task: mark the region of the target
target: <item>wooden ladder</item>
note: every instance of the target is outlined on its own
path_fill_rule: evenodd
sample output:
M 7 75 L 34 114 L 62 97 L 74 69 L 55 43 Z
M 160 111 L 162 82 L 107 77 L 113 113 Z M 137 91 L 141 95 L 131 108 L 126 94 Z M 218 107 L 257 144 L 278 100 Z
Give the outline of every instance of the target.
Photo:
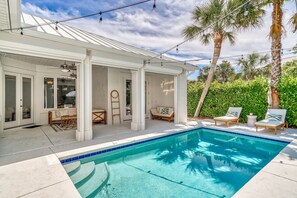
M 111 98 L 111 108 L 112 120 L 112 124 L 114 124 L 114 117 L 118 116 L 119 118 L 120 124 L 121 122 L 121 118 L 120 103 L 120 99 L 119 94 L 117 90 L 112 90 L 110 94 Z

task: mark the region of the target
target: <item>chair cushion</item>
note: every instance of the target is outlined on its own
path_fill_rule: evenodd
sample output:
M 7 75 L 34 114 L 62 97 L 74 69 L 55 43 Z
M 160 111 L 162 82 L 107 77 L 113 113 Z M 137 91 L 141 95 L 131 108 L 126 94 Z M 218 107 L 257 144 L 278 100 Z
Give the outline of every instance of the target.
M 273 120 L 264 119 L 266 120 L 261 120 L 261 121 L 254 123 L 257 125 L 272 126 L 276 126 L 274 127 L 279 126 L 283 124 L 285 124 L 281 121 Z
M 220 117 L 215 117 L 214 120 L 228 121 L 231 120 L 237 119 L 239 118 L 232 116 L 234 117 L 228 116 L 224 116 Z

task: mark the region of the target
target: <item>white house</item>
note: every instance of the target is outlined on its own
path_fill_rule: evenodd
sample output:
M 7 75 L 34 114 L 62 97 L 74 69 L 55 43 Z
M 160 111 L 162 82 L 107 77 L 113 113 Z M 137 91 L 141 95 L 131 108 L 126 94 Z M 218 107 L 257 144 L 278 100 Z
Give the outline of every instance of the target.
M 111 99 L 110 94 L 112 90 L 118 90 L 120 98 L 121 121 L 131 121 L 131 130 L 144 130 L 145 122 L 149 117 L 149 109 L 158 106 L 169 106 L 174 107 L 174 122 L 178 123 L 187 121 L 187 72 L 195 70 L 194 66 L 178 62 L 164 56 L 155 58 L 151 63 L 146 61 L 158 54 L 138 48 L 63 24 L 58 24 L 58 29 L 48 20 L 21 12 L 21 1 L 1 0 L 0 5 L 0 90 L 0 131 L 2 132 L 6 129 L 31 124 L 41 125 L 48 124 L 48 111 L 59 108 L 67 108 L 72 107 L 77 109 L 77 129 L 76 136 L 79 141 L 92 139 L 92 109 L 104 109 L 107 113 L 107 123 L 112 125 Z M 62 72 L 60 65 L 65 64 L 73 66 L 71 72 Z M 26 27 L 31 25 L 36 26 L 29 29 L 9 30 L 2 30 L 12 28 Z M 71 95 L 67 100 L 64 90 Z

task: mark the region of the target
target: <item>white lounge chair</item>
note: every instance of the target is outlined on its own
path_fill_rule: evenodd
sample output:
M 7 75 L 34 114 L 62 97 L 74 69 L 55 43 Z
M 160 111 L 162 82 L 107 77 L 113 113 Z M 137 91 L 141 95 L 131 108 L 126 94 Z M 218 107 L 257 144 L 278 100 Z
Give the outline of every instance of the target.
M 266 114 L 265 119 L 255 123 L 256 129 L 256 131 L 258 131 L 258 127 L 262 127 L 275 129 L 274 130 L 274 134 L 276 135 L 278 126 L 279 127 L 282 127 L 283 131 L 285 126 L 286 109 L 268 109 L 267 113 Z
M 229 123 L 232 122 L 236 122 L 238 123 L 240 119 L 240 117 L 239 119 L 242 109 L 242 107 L 229 107 L 228 111 L 225 116 L 217 117 L 214 118 L 215 125 L 217 125 L 217 122 L 225 122 L 226 126 L 229 127 Z

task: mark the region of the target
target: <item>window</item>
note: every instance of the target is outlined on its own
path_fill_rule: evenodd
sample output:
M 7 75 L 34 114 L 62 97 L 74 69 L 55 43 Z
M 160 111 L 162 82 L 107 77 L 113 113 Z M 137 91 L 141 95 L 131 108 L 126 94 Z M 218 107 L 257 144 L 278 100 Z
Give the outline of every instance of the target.
M 54 78 L 44 78 L 44 107 L 45 109 L 50 108 L 54 108 Z
M 70 79 L 58 78 L 57 81 L 57 107 L 60 108 L 72 108 L 76 106 L 76 93 L 75 86 L 76 84 L 74 79 Z

